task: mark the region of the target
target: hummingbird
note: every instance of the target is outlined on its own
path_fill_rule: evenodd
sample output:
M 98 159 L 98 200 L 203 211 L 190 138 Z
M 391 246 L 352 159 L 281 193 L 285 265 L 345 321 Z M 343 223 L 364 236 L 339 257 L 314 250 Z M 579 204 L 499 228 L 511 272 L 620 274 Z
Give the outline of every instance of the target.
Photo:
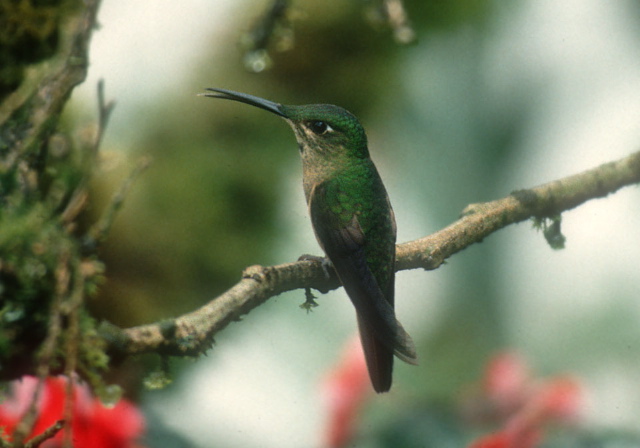
M 417 365 L 417 357 L 414 343 L 395 316 L 394 305 L 396 225 L 394 215 L 385 187 L 369 153 L 366 135 L 363 127 L 355 116 L 341 107 L 324 104 L 298 105 L 283 105 L 253 95 L 217 88 L 208 88 L 201 96 L 231 100 L 261 108 L 283 118 L 294 131 L 302 161 L 304 192 L 315 236 L 355 308 L 361 341 L 372 386 L 377 393 L 386 392 L 391 388 L 394 355 L 406 363 Z

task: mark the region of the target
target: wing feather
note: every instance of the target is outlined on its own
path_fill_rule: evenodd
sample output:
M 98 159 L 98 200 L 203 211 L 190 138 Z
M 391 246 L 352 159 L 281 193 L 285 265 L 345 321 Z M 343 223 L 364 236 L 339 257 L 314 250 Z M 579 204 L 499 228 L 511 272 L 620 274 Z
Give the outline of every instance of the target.
M 393 305 L 393 279 L 387 286 L 391 293 L 384 294 L 367 262 L 366 251 L 366 237 L 359 223 L 357 214 L 353 214 L 346 223 L 340 220 L 340 214 L 330 208 L 324 198 L 328 186 L 326 182 L 314 186 L 309 197 L 309 206 L 313 227 L 320 244 L 334 266 L 343 286 L 357 311 L 363 346 L 366 355 L 370 352 L 367 361 L 384 358 L 382 347 L 407 363 L 415 364 L 417 359 L 415 347 L 411 338 L 395 317 Z M 381 361 L 384 370 L 390 370 L 393 361 Z

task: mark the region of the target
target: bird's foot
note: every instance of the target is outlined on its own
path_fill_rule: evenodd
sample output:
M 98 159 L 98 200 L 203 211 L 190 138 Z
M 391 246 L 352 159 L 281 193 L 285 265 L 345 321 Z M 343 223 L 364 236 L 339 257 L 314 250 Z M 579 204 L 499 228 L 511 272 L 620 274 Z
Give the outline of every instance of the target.
M 322 269 L 327 280 L 331 279 L 332 275 L 330 274 L 334 271 L 334 267 L 330 260 L 326 257 L 323 257 L 306 254 L 302 254 L 298 259 L 298 261 L 309 261 L 319 263 Z M 311 293 L 311 288 L 307 287 L 305 289 L 305 302 L 299 306 L 309 312 L 314 308 L 318 306 L 318 304 L 315 300 L 316 297 Z M 318 290 L 321 292 L 326 292 L 328 291 Z
M 318 304 L 315 300 L 316 297 L 312 294 L 311 289 L 307 287 L 306 289 L 305 287 L 305 302 L 299 306 L 303 309 L 308 313 L 314 308 L 318 306 Z
M 333 271 L 334 267 L 330 260 L 326 257 L 315 256 L 308 254 L 302 254 L 298 259 L 298 261 L 311 261 L 320 263 L 326 278 L 329 279 L 331 278 L 331 271 Z

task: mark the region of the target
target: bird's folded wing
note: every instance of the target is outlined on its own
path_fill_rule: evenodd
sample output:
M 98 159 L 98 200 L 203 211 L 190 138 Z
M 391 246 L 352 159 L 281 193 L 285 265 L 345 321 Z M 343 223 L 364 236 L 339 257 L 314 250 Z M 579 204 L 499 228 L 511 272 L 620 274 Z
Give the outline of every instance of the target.
M 399 359 L 414 365 L 417 360 L 415 346 L 410 336 L 396 319 L 393 306 L 385 297 L 375 277 L 367 264 L 365 251 L 366 239 L 355 215 L 346 223 L 341 220 L 335 209 L 331 210 L 326 201 L 321 199 L 325 194 L 326 182 L 313 188 L 309 200 L 309 208 L 313 226 L 318 240 L 334 267 L 361 320 L 370 328 L 380 342 L 394 352 Z

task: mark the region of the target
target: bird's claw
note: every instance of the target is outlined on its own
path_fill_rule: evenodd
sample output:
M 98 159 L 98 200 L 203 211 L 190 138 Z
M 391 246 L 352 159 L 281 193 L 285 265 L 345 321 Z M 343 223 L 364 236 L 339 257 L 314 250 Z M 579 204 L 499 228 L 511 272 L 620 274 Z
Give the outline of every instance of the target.
M 301 308 L 306 310 L 307 314 L 308 313 L 314 308 L 318 306 L 318 304 L 314 299 L 316 298 L 312 293 L 310 288 L 305 288 L 305 302 L 299 306 L 301 307 Z
M 308 254 L 302 254 L 298 259 L 298 261 L 311 261 L 320 263 L 326 278 L 329 279 L 331 278 L 331 272 L 335 269 L 328 257 L 324 257 L 316 256 Z

